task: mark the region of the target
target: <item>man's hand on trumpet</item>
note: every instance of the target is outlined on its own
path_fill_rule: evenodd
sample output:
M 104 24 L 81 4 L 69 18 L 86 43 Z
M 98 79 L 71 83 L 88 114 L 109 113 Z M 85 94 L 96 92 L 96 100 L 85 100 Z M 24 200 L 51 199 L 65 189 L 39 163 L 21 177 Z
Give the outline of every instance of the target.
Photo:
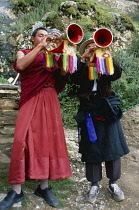
M 62 42 L 61 35 L 60 33 L 56 33 L 53 35 L 49 34 L 45 37 L 44 38 L 43 36 L 42 43 L 45 47 L 44 47 L 43 51 L 48 52 L 58 47 L 61 43 Z
M 90 59 L 92 55 L 96 49 L 97 47 L 95 43 L 91 43 L 87 45 L 85 49 L 85 52 L 82 54 L 81 59 L 82 62 L 86 62 L 84 61 Z
M 59 46 L 63 40 L 61 38 L 61 34 L 57 32 L 57 34 L 56 32 L 53 36 L 53 42 L 57 44 Z

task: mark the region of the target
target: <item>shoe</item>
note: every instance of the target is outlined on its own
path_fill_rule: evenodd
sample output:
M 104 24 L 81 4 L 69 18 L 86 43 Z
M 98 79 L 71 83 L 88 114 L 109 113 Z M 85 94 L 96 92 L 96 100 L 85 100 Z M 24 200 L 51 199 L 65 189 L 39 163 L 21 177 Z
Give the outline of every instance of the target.
M 115 184 L 109 184 L 109 187 L 108 188 L 112 195 L 114 199 L 114 200 L 119 201 L 120 201 L 124 200 L 124 194 L 122 190 L 120 188 L 117 183 L 113 183 Z
M 17 203 L 23 200 L 24 199 L 24 195 L 22 191 L 20 192 L 22 193 L 18 194 L 13 190 L 9 191 L 7 195 L 0 203 L 0 210 L 8 209 L 12 207 L 14 204 L 15 203 Z
M 93 185 L 87 195 L 87 201 L 91 203 L 94 203 L 96 200 L 97 196 L 99 193 L 99 186 L 94 185 L 94 187 Z
M 40 184 L 36 190 L 35 190 L 34 194 L 38 196 L 43 198 L 48 204 L 54 207 L 58 206 L 59 203 L 57 199 L 52 193 L 50 188 L 45 188 L 43 191 L 40 187 Z

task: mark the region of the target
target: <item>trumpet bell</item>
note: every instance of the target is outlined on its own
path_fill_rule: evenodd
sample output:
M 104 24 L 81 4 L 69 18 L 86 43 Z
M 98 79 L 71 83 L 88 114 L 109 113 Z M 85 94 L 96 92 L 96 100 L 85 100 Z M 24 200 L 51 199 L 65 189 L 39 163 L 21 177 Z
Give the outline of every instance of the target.
M 81 42 L 83 38 L 84 34 L 82 28 L 77 24 L 73 23 L 71 24 L 67 27 L 66 34 L 69 41 L 74 44 L 77 44 Z
M 105 48 L 107 47 L 112 43 L 113 39 L 113 35 L 111 31 L 106 28 L 101 28 L 97 30 L 94 34 L 94 41 L 98 47 Z

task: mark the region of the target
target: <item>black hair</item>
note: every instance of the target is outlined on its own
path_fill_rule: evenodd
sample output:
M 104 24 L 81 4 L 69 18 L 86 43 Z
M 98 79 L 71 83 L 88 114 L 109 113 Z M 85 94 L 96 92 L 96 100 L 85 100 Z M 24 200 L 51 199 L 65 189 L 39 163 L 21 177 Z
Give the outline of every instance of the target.
M 40 28 L 37 28 L 33 31 L 31 36 L 35 37 L 37 32 L 40 30 L 46 30 L 44 31 L 48 32 L 46 28 L 42 27 L 38 27 Z

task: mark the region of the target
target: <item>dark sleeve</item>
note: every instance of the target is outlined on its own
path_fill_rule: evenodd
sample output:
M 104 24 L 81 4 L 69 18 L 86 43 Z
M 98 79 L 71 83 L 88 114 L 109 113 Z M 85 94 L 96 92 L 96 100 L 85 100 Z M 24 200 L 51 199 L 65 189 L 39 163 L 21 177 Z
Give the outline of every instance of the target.
M 60 93 L 60 91 L 61 93 L 64 88 L 68 80 L 69 74 L 68 72 L 65 76 L 64 76 L 60 74 L 59 70 L 57 71 L 56 71 L 54 75 L 55 81 L 55 85 L 54 85 L 58 95 Z
M 80 61 L 80 57 L 78 60 L 77 67 L 77 71 L 76 71 L 72 74 L 70 76 L 70 82 L 75 84 L 78 85 L 79 85 L 82 80 L 85 76 L 86 73 L 87 75 L 87 66 L 86 62 L 84 63 Z
M 114 74 L 110 76 L 112 82 L 113 81 L 114 81 L 120 78 L 122 74 L 123 69 L 122 68 L 114 58 L 113 58 L 114 72 Z

